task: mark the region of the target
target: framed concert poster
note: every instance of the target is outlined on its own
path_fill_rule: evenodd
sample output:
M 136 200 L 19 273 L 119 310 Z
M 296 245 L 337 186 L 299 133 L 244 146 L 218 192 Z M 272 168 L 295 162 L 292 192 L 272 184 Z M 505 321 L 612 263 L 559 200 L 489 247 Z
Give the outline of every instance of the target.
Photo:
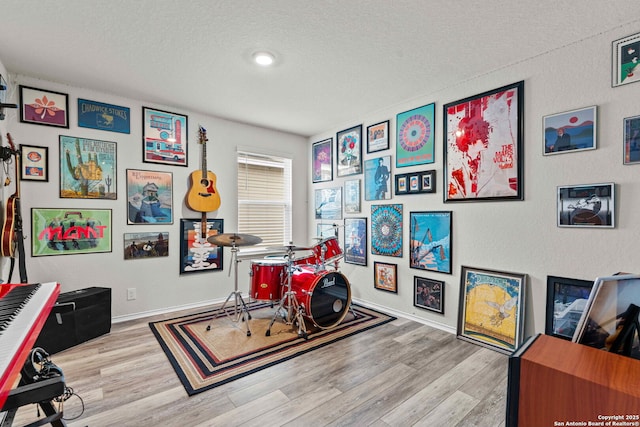
M 169 254 L 169 232 L 146 232 L 124 233 L 124 260 L 137 259 L 144 259 L 162 257 L 167 257 Z
M 416 165 L 434 163 L 435 133 L 435 103 L 430 104 L 397 114 L 396 122 L 396 167 L 404 167 Z
M 49 171 L 48 168 L 48 147 L 26 145 L 21 143 L 20 148 L 21 170 L 21 180 L 48 182 Z
M 557 189 L 557 223 L 558 227 L 576 227 L 615 228 L 615 183 L 604 183 L 602 184 L 576 185 L 574 186 L 559 186 Z
M 547 292 L 546 311 L 545 334 L 550 335 L 570 341 L 573 337 L 591 292 L 594 282 L 590 281 L 561 277 L 551 276 L 547 276 Z
M 366 127 L 367 129 L 367 153 L 371 153 L 388 149 L 389 147 L 389 120 Z
M 346 180 L 344 184 L 344 207 L 345 213 L 359 213 L 361 210 L 361 197 L 360 193 L 361 181 L 360 179 L 355 179 L 353 180 Z
M 367 264 L 367 218 L 347 218 L 344 220 L 345 246 L 345 262 L 351 264 L 366 266 Z
M 444 105 L 444 202 L 495 200 L 523 200 L 523 125 L 524 81 L 515 83 Z
M 549 155 L 560 154 L 564 153 L 596 149 L 597 127 L 597 105 L 588 107 L 551 115 L 543 117 L 544 147 L 543 155 Z
M 342 187 L 334 187 L 332 188 L 315 189 L 314 194 L 314 199 L 315 219 L 326 220 L 331 220 L 342 219 Z
M 65 128 L 69 128 L 69 109 L 68 94 L 19 85 L 20 99 L 20 122 L 27 123 Z
M 519 347 L 523 340 L 524 322 L 524 313 L 526 289 L 526 275 L 522 274 L 503 272 L 462 266 L 457 334 L 458 338 L 484 346 L 506 354 L 510 354 Z
M 410 212 L 410 244 L 409 248 L 410 268 L 426 270 L 450 274 L 452 273 L 451 252 L 451 247 L 452 211 L 432 211 L 430 212 Z
M 180 235 L 180 274 L 221 270 L 223 269 L 223 253 L 224 247 L 213 244 L 208 242 L 207 238 L 213 236 L 218 235 L 223 233 L 223 219 L 207 219 L 206 230 L 206 236 L 202 236 L 202 219 L 180 219 L 181 230 Z
M 391 182 L 391 156 L 383 156 L 378 158 L 370 159 L 365 161 L 365 171 L 364 176 L 365 186 L 365 200 L 369 201 L 376 200 L 388 200 L 392 198 L 392 193 L 390 188 Z
M 188 116 L 165 111 L 142 107 L 143 123 L 143 162 L 148 163 L 156 163 L 188 167 Z
M 128 224 L 173 224 L 172 190 L 172 173 L 168 172 L 139 170 L 135 169 L 127 169 L 126 173 L 127 181 L 127 206 Z
M 117 200 L 117 172 L 116 155 L 117 151 L 115 142 L 59 135 L 60 155 L 59 163 L 60 167 L 60 198 L 102 199 Z
M 614 87 L 639 81 L 640 79 L 640 71 L 638 59 L 638 52 L 640 52 L 640 32 L 617 40 L 613 41 L 612 46 L 612 86 Z
M 362 173 L 362 124 L 348 129 L 341 131 L 336 134 L 337 154 L 337 176 L 339 177 L 358 174 Z
M 403 257 L 403 204 L 390 204 L 388 205 L 371 205 L 371 253 L 375 255 L 382 255 L 394 257 Z
M 640 116 L 624 118 L 624 135 L 623 139 L 624 143 L 624 151 L 623 164 L 627 165 L 640 163 Z
M 375 261 L 374 264 L 374 288 L 385 291 L 394 293 L 398 294 L 397 283 L 397 264 L 393 264 L 380 262 Z
M 332 149 L 333 139 L 330 138 L 323 141 L 317 142 L 312 145 L 312 171 L 313 177 L 312 182 L 315 183 L 329 181 L 333 180 L 333 170 Z
M 414 276 L 414 306 L 444 314 L 445 281 L 433 280 Z

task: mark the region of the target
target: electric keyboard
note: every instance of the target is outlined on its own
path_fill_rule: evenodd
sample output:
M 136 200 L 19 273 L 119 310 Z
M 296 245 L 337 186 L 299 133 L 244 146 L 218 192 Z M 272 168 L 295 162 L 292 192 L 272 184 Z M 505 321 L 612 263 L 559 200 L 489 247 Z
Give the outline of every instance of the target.
M 26 359 L 46 320 L 60 292 L 60 285 L 54 282 L 38 284 L 0 284 L 0 408 L 2 408 L 10 391 L 13 387 Z

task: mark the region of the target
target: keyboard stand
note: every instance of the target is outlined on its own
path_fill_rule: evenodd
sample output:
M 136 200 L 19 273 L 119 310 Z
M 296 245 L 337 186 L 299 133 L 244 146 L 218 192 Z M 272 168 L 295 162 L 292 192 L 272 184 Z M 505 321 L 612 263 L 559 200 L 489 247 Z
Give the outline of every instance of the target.
M 47 417 L 45 417 L 23 427 L 35 427 L 49 424 L 53 427 L 66 427 L 66 422 L 62 419 L 63 413 L 56 410 L 52 402 L 53 399 L 64 394 L 65 385 L 62 375 L 28 384 L 25 384 L 21 381 L 19 386 L 11 390 L 3 407 L 1 410 L 6 412 L 3 419 L 0 412 L 0 427 L 10 427 L 17 412 L 20 407 L 30 404 L 38 404 Z

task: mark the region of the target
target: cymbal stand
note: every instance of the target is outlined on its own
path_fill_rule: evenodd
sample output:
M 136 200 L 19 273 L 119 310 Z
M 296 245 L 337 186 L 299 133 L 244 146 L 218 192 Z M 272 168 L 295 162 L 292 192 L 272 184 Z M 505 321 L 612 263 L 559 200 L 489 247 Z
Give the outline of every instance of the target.
M 236 317 L 232 320 L 236 323 L 241 320 L 246 324 L 246 335 L 251 337 L 251 333 L 249 325 L 249 321 L 251 317 L 245 302 L 241 295 L 241 291 L 238 290 L 238 264 L 240 261 L 237 256 L 238 249 L 234 242 L 231 247 L 231 254 L 232 252 L 231 262 L 234 266 L 234 291 L 231 292 L 218 312 L 224 311 L 227 317 L 231 317 L 229 313 L 226 309 L 227 304 L 233 296 L 234 301 L 233 314 Z M 211 324 L 216 317 L 215 315 L 210 321 L 206 329 L 208 332 L 211 328 Z M 229 273 L 231 272 L 231 267 Z

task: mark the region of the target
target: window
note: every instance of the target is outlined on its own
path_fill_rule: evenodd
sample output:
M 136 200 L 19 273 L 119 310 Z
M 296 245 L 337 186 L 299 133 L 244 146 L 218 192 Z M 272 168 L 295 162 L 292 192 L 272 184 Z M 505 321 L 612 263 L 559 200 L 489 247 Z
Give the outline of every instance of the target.
M 284 158 L 247 152 L 238 151 L 238 233 L 254 235 L 262 238 L 262 243 L 257 247 L 280 246 L 288 244 L 291 240 L 291 220 L 292 212 L 291 203 L 292 199 L 291 190 L 292 185 L 291 178 L 292 160 Z

